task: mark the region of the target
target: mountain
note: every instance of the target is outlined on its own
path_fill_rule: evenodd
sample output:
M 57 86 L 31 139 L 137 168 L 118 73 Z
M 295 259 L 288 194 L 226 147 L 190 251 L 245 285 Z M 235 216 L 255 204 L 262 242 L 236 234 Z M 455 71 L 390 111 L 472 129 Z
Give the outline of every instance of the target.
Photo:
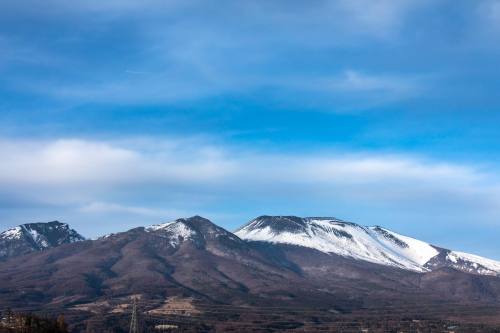
M 274 257 L 267 256 L 233 234 L 201 217 L 195 216 L 145 228 L 141 227 L 110 235 L 96 240 L 62 245 L 49 250 L 23 256 L 21 260 L 10 260 L 0 263 L 0 305 L 62 306 L 91 303 L 99 299 L 122 299 L 127 303 L 131 294 L 144 294 L 147 299 L 161 299 L 162 303 L 168 295 L 196 297 L 205 301 L 252 300 L 253 296 L 248 294 L 248 288 L 279 289 L 282 281 L 294 281 L 293 273 L 274 262 Z M 22 298 L 17 292 L 23 290 Z
M 461 252 L 444 249 L 410 237 L 404 236 L 379 226 L 367 227 L 333 218 L 319 217 L 273 216 L 260 216 L 239 229 L 234 233 L 241 238 L 250 241 L 261 241 L 276 244 L 289 244 L 314 249 L 322 252 L 393 267 L 419 272 L 428 272 L 440 268 L 450 267 L 464 272 L 485 275 L 500 276 L 500 262 Z
M 200 246 L 206 245 L 208 241 L 219 240 L 224 240 L 225 244 L 233 243 L 232 245 L 244 246 L 244 242 L 240 239 L 230 232 L 214 224 L 209 220 L 199 216 L 194 216 L 190 218 L 182 218 L 169 222 L 155 225 L 145 228 L 145 231 L 158 235 L 163 238 L 168 239 L 172 247 L 177 247 L 184 242 L 189 241 Z
M 84 240 L 84 237 L 79 234 L 74 230 L 70 228 L 67 224 L 56 221 L 45 223 L 31 223 L 23 224 L 0 233 L 0 260 L 4 260 L 11 257 L 39 251 L 65 244 Z
M 432 318 L 447 318 L 449 309 L 453 309 L 455 315 L 477 313 L 479 306 L 500 307 L 500 278 L 459 271 L 447 263 L 455 253 L 404 237 L 379 227 L 369 228 L 333 219 L 286 217 L 259 217 L 233 234 L 199 215 L 147 227 L 141 227 L 91 240 L 72 242 L 80 237 L 66 237 L 66 244 L 33 251 L 19 257 L 6 259 L 0 263 L 0 309 L 10 307 L 15 310 L 39 309 L 51 313 L 64 312 L 66 317 L 71 319 L 73 332 L 88 331 L 85 322 L 106 318 L 115 324 L 103 323 L 93 331 L 99 332 L 115 326 L 124 327 L 128 324 L 131 297 L 140 297 L 142 312 L 152 316 L 172 316 L 172 311 L 188 311 L 192 316 L 185 331 L 226 331 L 221 325 L 258 325 L 264 331 L 279 331 L 276 325 L 308 323 L 331 323 L 342 319 L 352 322 L 360 312 L 373 319 L 390 309 L 390 316 L 423 316 L 420 307 L 432 310 Z M 193 325 L 205 321 L 214 325 L 212 330 L 198 329 Z M 17 239 L 15 228 L 1 234 Z M 42 230 L 50 230 L 50 223 L 37 229 L 37 234 L 42 235 Z M 457 257 L 456 264 L 464 266 L 465 261 Z M 23 230 L 35 230 L 24 226 L 18 227 L 23 236 Z M 123 318 L 123 324 L 114 323 L 115 318 Z M 232 331 L 249 331 L 239 327 Z M 44 244 L 58 244 L 62 242 L 49 243 L 48 237 Z

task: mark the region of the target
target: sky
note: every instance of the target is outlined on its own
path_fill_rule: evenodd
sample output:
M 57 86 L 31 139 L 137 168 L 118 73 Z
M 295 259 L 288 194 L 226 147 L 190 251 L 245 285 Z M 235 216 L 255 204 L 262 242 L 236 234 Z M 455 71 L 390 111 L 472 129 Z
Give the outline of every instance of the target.
M 0 7 L 0 230 L 26 222 L 61 220 L 90 237 L 199 214 L 232 231 L 258 215 L 332 216 L 364 225 L 378 225 L 445 247 L 500 259 L 500 94 L 500 0 L 315 0 L 211 1 L 177 0 L 1 1 Z

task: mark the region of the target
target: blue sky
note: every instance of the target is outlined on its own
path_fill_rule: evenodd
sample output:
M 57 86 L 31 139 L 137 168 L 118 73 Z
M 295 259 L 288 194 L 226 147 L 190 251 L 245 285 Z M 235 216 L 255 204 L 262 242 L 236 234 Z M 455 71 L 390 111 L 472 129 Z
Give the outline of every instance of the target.
M 63 219 L 89 237 L 194 214 L 203 215 L 231 230 L 260 214 L 327 215 L 369 225 L 378 224 L 443 246 L 499 259 L 498 236 L 500 232 L 500 130 L 500 0 L 455 1 L 443 0 L 235 1 L 95 1 L 70 2 L 51 0 L 46 1 L 2 2 L 0 8 L 0 229 L 26 222 Z

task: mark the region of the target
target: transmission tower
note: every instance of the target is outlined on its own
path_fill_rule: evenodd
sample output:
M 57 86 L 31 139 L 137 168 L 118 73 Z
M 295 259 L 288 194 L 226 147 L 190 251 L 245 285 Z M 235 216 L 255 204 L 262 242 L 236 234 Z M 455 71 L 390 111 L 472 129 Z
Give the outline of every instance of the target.
M 131 318 L 130 325 L 129 333 L 140 333 L 140 332 L 139 322 L 138 317 L 137 300 L 134 296 L 133 302 L 133 306 Z

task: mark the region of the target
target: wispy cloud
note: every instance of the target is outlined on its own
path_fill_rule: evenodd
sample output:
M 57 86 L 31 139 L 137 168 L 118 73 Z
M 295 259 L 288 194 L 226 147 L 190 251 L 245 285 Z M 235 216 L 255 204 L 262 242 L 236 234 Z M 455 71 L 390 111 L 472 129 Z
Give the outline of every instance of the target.
M 489 34 L 497 34 L 500 30 L 500 1 L 496 0 L 486 0 L 478 3 L 476 8 L 476 10 L 480 24 Z
M 363 0 L 356 1 L 342 0 L 337 1 L 329 1 L 330 5 L 333 11 L 338 13 L 340 18 L 344 23 L 348 30 L 354 31 L 362 34 L 385 38 L 399 34 L 401 28 L 408 16 L 422 8 L 426 8 L 430 3 L 430 1 L 424 0 L 381 0 L 377 1 Z
M 414 28 L 420 21 L 429 17 L 432 22 L 442 22 L 450 29 L 480 42 L 497 24 L 498 0 L 479 0 L 472 5 L 456 4 L 464 25 L 455 30 L 453 18 L 436 11 L 436 2 L 425 0 L 361 0 L 357 1 L 341 0 L 302 2 L 276 1 L 222 2 L 215 8 L 199 1 L 150 1 L 138 3 L 133 1 L 90 1 L 69 5 L 63 1 L 52 0 L 44 3 L 43 11 L 34 0 L 29 5 L 12 3 L 0 5 L 0 15 L 4 15 L 6 27 L 20 32 L 1 37 L 0 69 L 5 81 L 0 87 L 21 94 L 27 94 L 56 103 L 66 103 L 73 107 L 86 103 L 135 104 L 189 101 L 217 96 L 231 96 L 270 90 L 279 94 L 281 102 L 310 105 L 312 99 L 324 101 L 318 109 L 326 110 L 332 102 L 340 109 L 364 109 L 422 96 L 423 88 L 433 91 L 443 88 L 427 78 L 445 66 L 431 55 L 429 65 L 421 63 L 413 53 L 417 49 L 427 54 L 426 50 L 441 45 L 441 41 L 423 28 Z M 26 34 L 21 21 L 35 20 L 38 26 L 58 26 L 39 35 Z M 395 57 L 394 65 L 387 60 L 393 53 Z M 398 50 L 411 45 L 407 54 Z M 334 98 L 326 87 L 335 90 Z M 75 54 L 74 49 L 88 51 Z M 416 63 L 418 67 L 412 73 L 412 65 Z M 428 46 L 418 44 L 423 39 Z M 468 39 L 458 35 L 457 40 Z M 86 27 L 79 31 L 75 26 Z M 448 81 L 441 86 L 450 86 Z
M 40 142 L 3 140 L 0 146 L 0 156 L 3 162 L 0 167 L 0 179 L 1 197 L 17 197 L 19 193 L 33 202 L 70 205 L 82 213 L 108 212 L 154 216 L 175 211 L 207 210 L 207 205 L 219 205 L 230 196 L 232 202 L 242 206 L 246 200 L 272 203 L 277 198 L 300 199 L 305 207 L 330 201 L 355 202 L 360 205 L 378 205 L 400 209 L 408 206 L 442 208 L 447 212 L 452 205 L 459 211 L 474 211 L 478 219 L 490 223 L 492 212 L 499 213 L 500 201 L 500 182 L 494 174 L 474 166 L 442 162 L 402 155 L 384 155 L 322 152 L 306 154 L 274 154 L 186 141 L 168 140 L 156 149 L 140 145 L 145 142 L 124 146 L 124 143 L 63 139 L 54 141 Z M 157 199 L 168 204 L 173 208 L 163 209 Z M 148 203 L 148 198 L 156 198 Z
M 163 219 L 167 219 L 171 218 L 173 219 L 185 216 L 187 216 L 191 213 L 186 211 L 181 210 L 167 209 L 155 209 L 146 207 L 136 206 L 130 206 L 121 204 L 106 202 L 91 202 L 86 204 L 79 208 L 80 211 L 84 213 L 113 214 L 136 214 L 136 215 L 152 217 Z
M 146 103 L 176 103 L 225 95 L 237 95 L 265 89 L 283 97 L 285 103 L 287 95 L 296 96 L 303 96 L 305 104 L 310 104 L 310 100 L 304 96 L 311 96 L 336 105 L 336 110 L 363 110 L 419 97 L 428 92 L 435 83 L 431 75 L 414 74 L 376 73 L 367 73 L 358 70 L 348 69 L 328 75 L 322 74 L 313 75 L 289 74 L 274 77 L 260 74 L 218 72 L 214 67 L 211 74 L 207 74 L 208 69 L 202 70 L 204 75 L 181 75 L 177 73 L 171 76 L 167 73 L 154 73 L 143 71 L 126 71 L 129 77 L 99 84 L 77 85 L 55 83 L 51 84 L 42 84 L 35 82 L 29 84 L 24 82 L 19 88 L 26 89 L 56 99 L 78 103 L 88 101 L 110 104 L 131 104 L 138 105 Z M 217 79 L 215 73 L 220 74 Z
M 377 92 L 401 95 L 406 95 L 416 93 L 420 87 L 417 84 L 416 80 L 412 78 L 406 79 L 402 76 L 395 76 L 385 75 L 379 76 L 371 75 L 367 75 L 358 71 L 350 70 L 346 70 L 340 78 L 334 80 L 332 87 L 335 89 L 351 92 Z
M 22 94 L 33 94 L 40 98 L 77 105 L 93 102 L 112 104 L 125 104 L 175 102 L 218 96 L 243 94 L 270 88 L 283 96 L 289 94 L 314 94 L 329 101 L 330 91 L 319 87 L 333 77 L 330 89 L 335 89 L 337 95 L 350 94 L 356 87 L 356 98 L 363 106 L 374 104 L 373 92 L 395 91 L 400 100 L 408 97 L 409 83 L 401 78 L 395 82 L 389 71 L 381 70 L 368 76 L 350 66 L 306 75 L 292 63 L 282 67 L 283 59 L 299 50 L 327 52 L 331 49 L 366 38 L 378 40 L 382 36 L 396 35 L 408 14 L 425 5 L 422 1 L 405 0 L 393 1 L 316 1 L 312 3 L 254 2 L 225 2 L 212 9 L 197 1 L 175 2 L 150 1 L 145 3 L 111 1 L 104 4 L 94 1 L 69 6 L 62 1 L 51 1 L 46 4 L 52 11 L 39 11 L 36 15 L 24 6 L 8 5 L 5 11 L 30 17 L 34 15 L 40 21 L 58 22 L 63 26 L 67 25 L 68 17 L 88 27 L 101 27 L 99 33 L 107 37 L 110 44 L 105 50 L 85 43 L 103 43 L 103 40 L 87 40 L 70 29 L 65 36 L 35 43 L 21 39 L 6 48 L 8 54 L 22 54 L 37 65 L 36 70 L 29 68 L 4 73 L 8 80 L 8 88 Z M 72 51 L 75 47 L 92 49 L 92 56 L 75 56 Z M 58 68 L 45 62 L 46 54 L 58 59 Z M 334 101 L 351 107 L 350 95 Z M 392 103 L 390 98 L 378 98 L 375 104 Z M 127 25 L 128 39 L 124 39 L 121 25 Z M 99 59 L 112 57 L 113 61 L 104 65 Z M 238 20 L 230 19 L 234 13 L 239 13 Z M 342 71 L 346 77 L 336 78 Z M 412 95 L 419 90 L 412 88 Z M 63 78 L 56 73 L 65 73 Z

